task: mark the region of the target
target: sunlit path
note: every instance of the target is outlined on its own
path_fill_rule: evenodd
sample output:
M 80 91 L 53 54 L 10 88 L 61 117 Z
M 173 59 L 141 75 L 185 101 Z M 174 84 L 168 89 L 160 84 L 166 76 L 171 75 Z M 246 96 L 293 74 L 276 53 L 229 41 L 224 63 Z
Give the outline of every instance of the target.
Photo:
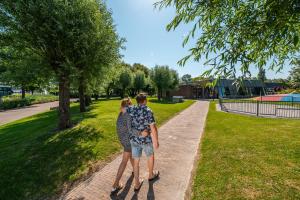
M 128 166 L 122 181 L 126 186 L 123 191 L 120 191 L 117 196 L 111 197 L 110 196 L 111 185 L 117 171 L 118 164 L 120 163 L 121 158 L 120 156 L 108 164 L 101 170 L 85 181 L 80 184 L 60 199 L 76 200 L 81 199 L 87 200 L 112 199 L 138 199 L 179 200 L 184 199 L 186 191 L 189 186 L 195 158 L 196 157 L 200 139 L 204 128 L 209 103 L 205 101 L 198 101 L 175 117 L 159 128 L 160 144 L 160 148 L 156 154 L 156 167 L 161 173 L 160 179 L 153 184 L 149 184 L 145 181 L 139 193 L 134 195 L 131 173 L 131 167 Z M 145 157 L 143 157 L 141 167 L 141 174 L 143 178 L 147 179 L 147 169 L 145 161 Z
M 3 125 L 7 123 L 27 117 L 43 112 L 48 111 L 53 107 L 57 107 L 58 105 L 58 101 L 54 102 L 39 104 L 32 105 L 25 108 L 16 109 L 5 111 L 0 112 L 0 125 Z

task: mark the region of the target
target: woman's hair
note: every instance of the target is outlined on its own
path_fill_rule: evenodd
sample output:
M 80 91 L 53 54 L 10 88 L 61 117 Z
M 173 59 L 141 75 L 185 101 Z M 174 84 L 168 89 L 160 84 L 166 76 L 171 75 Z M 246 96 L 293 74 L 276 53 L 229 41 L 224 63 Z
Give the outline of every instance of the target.
M 127 107 L 131 105 L 132 105 L 131 99 L 129 98 L 124 98 L 123 100 L 122 98 L 121 105 L 122 108 Z

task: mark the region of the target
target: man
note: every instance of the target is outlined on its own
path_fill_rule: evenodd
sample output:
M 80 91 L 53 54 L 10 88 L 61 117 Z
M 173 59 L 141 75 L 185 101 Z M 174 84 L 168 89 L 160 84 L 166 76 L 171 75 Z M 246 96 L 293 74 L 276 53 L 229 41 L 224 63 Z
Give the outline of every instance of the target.
M 143 150 L 148 159 L 148 163 L 149 175 L 148 180 L 153 181 L 159 177 L 159 171 L 154 171 L 154 152 L 153 147 L 158 150 L 159 145 L 157 128 L 155 122 L 154 118 L 153 113 L 149 107 L 147 107 L 147 96 L 144 94 L 139 94 L 136 99 L 138 105 L 129 108 L 128 111 L 132 119 L 132 128 L 134 133 L 130 138 L 132 150 L 132 156 L 134 160 L 134 176 L 135 182 L 134 191 L 138 192 L 142 185 L 143 181 L 139 177 L 139 168 L 140 158 Z

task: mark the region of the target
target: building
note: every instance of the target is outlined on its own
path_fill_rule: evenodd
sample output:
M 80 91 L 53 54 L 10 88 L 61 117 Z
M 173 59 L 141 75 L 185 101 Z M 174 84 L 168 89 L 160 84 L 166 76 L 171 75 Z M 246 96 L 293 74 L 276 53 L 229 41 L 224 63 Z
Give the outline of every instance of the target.
M 218 92 L 219 96 L 222 97 L 226 98 L 233 97 L 246 97 L 261 96 L 265 95 L 265 86 L 263 82 L 261 81 L 256 79 L 252 79 L 244 80 L 241 82 L 237 82 L 236 80 L 230 79 L 220 79 L 217 84 Z
M 249 97 L 256 96 L 265 95 L 265 87 L 264 83 L 259 80 L 245 80 L 241 83 L 238 84 L 235 80 L 231 79 L 220 79 L 217 83 L 215 87 L 212 87 L 213 79 L 209 80 L 203 80 L 188 84 L 181 84 L 177 90 L 171 91 L 170 96 L 183 96 L 184 98 L 195 99 L 203 99 L 223 97 L 224 98 L 228 98 L 235 97 L 233 98 L 242 97 Z
M 267 82 L 265 83 L 266 93 L 269 94 L 274 94 L 279 91 L 286 89 L 287 89 L 286 84 L 277 82 Z

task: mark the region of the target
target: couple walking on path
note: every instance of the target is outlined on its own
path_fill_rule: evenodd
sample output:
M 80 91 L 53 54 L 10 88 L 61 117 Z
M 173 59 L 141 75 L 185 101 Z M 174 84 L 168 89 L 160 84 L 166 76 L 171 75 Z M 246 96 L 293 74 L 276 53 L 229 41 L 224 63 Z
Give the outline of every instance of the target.
M 155 168 L 158 168 L 161 174 L 159 178 L 159 182 L 152 181 L 152 182 L 145 181 L 139 192 L 134 192 L 134 182 L 131 167 L 126 168 L 120 182 L 124 183 L 124 188 L 119 192 L 114 195 L 109 195 L 119 167 L 122 162 L 123 155 L 118 156 L 107 163 L 98 171 L 92 174 L 88 179 L 84 180 L 77 184 L 69 191 L 62 195 L 59 199 L 64 200 L 106 200 L 110 199 L 123 200 L 127 199 L 136 200 L 178 200 L 189 199 L 193 171 L 196 157 L 198 157 L 198 149 L 200 140 L 204 127 L 209 105 L 209 101 L 196 101 L 195 103 L 166 122 L 158 129 L 159 133 L 159 151 L 155 151 Z M 141 169 L 147 169 L 148 161 L 143 155 L 140 160 L 140 165 Z M 149 176 L 145 170 L 141 170 L 139 174 L 144 177 Z
M 147 105 L 147 96 L 144 94 L 140 94 L 136 97 L 137 105 L 132 105 L 130 98 L 123 99 L 121 102 L 121 110 L 118 117 L 117 122 L 117 132 L 121 143 L 124 149 L 122 160 L 119 166 L 115 181 L 114 181 L 111 193 L 115 194 L 119 191 L 124 187 L 120 182 L 121 178 L 129 160 L 133 168 L 134 180 L 134 191 L 138 192 L 142 186 L 144 180 L 139 178 L 140 170 L 139 171 L 140 164 L 140 160 L 143 150 L 147 157 L 148 171 L 149 169 L 148 181 L 150 182 L 156 180 L 159 176 L 159 171 L 154 171 L 154 149 L 158 149 L 159 145 L 157 128 L 155 123 L 155 119 L 152 111 Z

